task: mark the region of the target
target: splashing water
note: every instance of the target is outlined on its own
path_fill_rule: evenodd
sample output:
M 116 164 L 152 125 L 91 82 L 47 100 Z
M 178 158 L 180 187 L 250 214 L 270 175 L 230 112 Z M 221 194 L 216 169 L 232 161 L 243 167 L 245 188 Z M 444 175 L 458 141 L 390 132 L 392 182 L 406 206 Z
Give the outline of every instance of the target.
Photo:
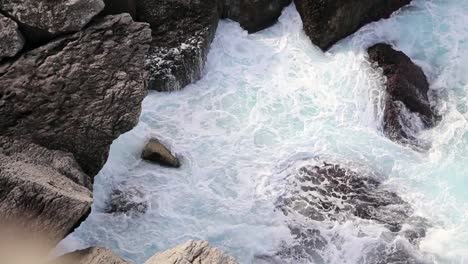
M 234 255 L 241 263 L 252 263 L 255 255 L 274 253 L 280 244 L 292 240 L 281 213 L 275 210 L 274 203 L 287 186 L 279 172 L 283 164 L 291 161 L 320 156 L 351 160 L 384 175 L 384 184 L 410 203 L 418 215 L 427 218 L 432 224 L 419 249 L 436 263 L 468 263 L 468 46 L 468 1 L 453 0 L 437 1 L 416 0 L 389 19 L 370 24 L 324 53 L 314 46 L 302 31 L 302 23 L 294 6 L 287 7 L 275 26 L 250 36 L 234 22 L 221 21 L 209 55 L 204 78 L 179 92 L 169 93 L 150 93 L 143 103 L 143 112 L 136 128 L 120 137 L 112 145 L 109 160 L 96 179 L 93 212 L 85 222 L 61 244 L 70 249 L 100 244 L 137 263 L 142 263 L 157 251 L 161 251 L 190 239 L 204 239 Z M 428 152 L 419 152 L 386 139 L 381 132 L 383 81 L 379 72 L 372 69 L 366 59 L 366 47 L 381 41 L 390 42 L 410 56 L 426 72 L 436 99 L 433 103 L 444 118 L 436 128 L 419 133 L 418 138 L 432 143 Z M 360 223 L 346 222 L 325 231 L 341 238 L 339 246 L 324 252 L 327 263 L 358 263 L 363 251 L 378 240 L 381 232 L 377 227 L 365 237 L 359 235 Z M 139 217 L 104 213 L 105 202 L 114 189 L 123 187 L 139 189 L 149 203 L 148 211 Z M 144 144 L 152 136 L 157 136 L 182 158 L 182 169 L 169 169 L 142 162 L 139 156 Z

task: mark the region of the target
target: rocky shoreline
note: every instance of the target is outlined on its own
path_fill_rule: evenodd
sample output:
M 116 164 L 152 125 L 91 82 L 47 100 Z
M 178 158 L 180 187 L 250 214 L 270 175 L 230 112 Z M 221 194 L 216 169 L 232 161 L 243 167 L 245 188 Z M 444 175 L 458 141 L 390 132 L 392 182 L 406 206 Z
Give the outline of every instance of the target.
M 251 34 L 273 25 L 291 0 L 216 0 L 196 1 L 174 0 L 105 0 L 91 0 L 61 1 L 51 4 L 46 0 L 24 1 L 0 0 L 0 213 L 0 224 L 16 226 L 27 230 L 28 235 L 40 237 L 53 246 L 70 233 L 84 220 L 91 210 L 93 179 L 106 162 L 112 142 L 137 124 L 142 102 L 149 88 L 159 91 L 176 91 L 201 78 L 206 58 L 220 19 L 228 18 L 236 21 Z M 429 86 L 423 71 L 405 55 L 385 43 L 369 48 L 369 59 L 383 69 L 388 94 L 385 106 L 384 133 L 392 140 L 403 142 L 411 139 L 401 118 L 401 104 L 419 116 L 427 128 L 435 125 L 436 115 L 431 109 L 427 95 Z M 348 1 L 332 1 L 294 0 L 302 19 L 305 31 L 313 43 L 324 49 L 353 33 L 367 23 L 388 17 L 395 11 L 408 4 L 410 0 L 380 2 L 361 0 L 351 7 Z M 236 263 L 234 259 L 212 248 L 205 242 L 190 241 L 168 253 L 160 253 L 146 263 Z M 65 255 L 65 263 L 127 263 L 107 250 L 96 248 Z M 384 197 L 373 197 L 374 193 L 382 194 L 378 183 L 368 179 L 340 190 L 347 196 L 362 185 L 371 186 L 370 190 L 359 193 L 371 199 L 393 199 L 389 204 L 407 205 L 393 193 L 385 193 Z M 316 182 L 321 177 L 354 177 L 353 173 L 334 165 L 326 165 L 314 172 L 304 168 L 308 181 Z M 291 209 L 307 217 L 329 218 L 334 216 L 322 213 L 327 208 L 299 209 L 291 204 L 304 202 L 293 197 L 285 200 L 281 207 L 285 214 Z M 179 167 L 180 163 L 163 145 L 156 145 L 156 152 L 143 154 L 146 158 L 170 167 Z M 367 208 L 353 213 L 362 218 L 389 223 L 376 208 Z M 126 211 L 114 203 L 111 212 Z M 121 193 L 116 195 L 116 203 L 121 203 Z M 349 202 L 356 206 L 361 204 L 350 198 Z M 330 174 L 322 173 L 330 169 L 334 172 Z

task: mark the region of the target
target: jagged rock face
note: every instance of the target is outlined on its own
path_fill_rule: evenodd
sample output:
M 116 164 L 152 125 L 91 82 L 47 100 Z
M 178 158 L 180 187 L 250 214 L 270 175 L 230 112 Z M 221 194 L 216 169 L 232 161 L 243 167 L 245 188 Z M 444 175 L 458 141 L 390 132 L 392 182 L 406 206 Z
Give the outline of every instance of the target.
M 219 18 L 219 14 L 216 0 L 197 0 L 193 1 L 185 0 L 139 0 L 137 3 L 137 20 L 147 22 L 151 25 L 153 33 L 153 39 L 147 61 L 150 68 L 150 79 L 149 88 L 161 91 L 171 91 L 178 90 L 191 83 L 201 78 L 202 72 L 210 45 L 213 40 Z
M 24 46 L 24 39 L 21 33 L 19 32 L 17 24 L 11 19 L 4 16 L 0 13 L 0 62 L 4 58 L 11 57 L 15 56 Z
M 403 52 L 394 50 L 389 44 L 380 43 L 373 46 L 368 49 L 369 57 L 370 61 L 383 69 L 383 74 L 387 80 L 385 85 L 387 93 L 384 115 L 384 132 L 390 138 L 397 141 L 403 141 L 411 139 L 411 135 L 406 132 L 411 126 L 411 122 L 405 122 L 405 116 L 403 112 L 406 110 L 417 114 L 426 128 L 434 126 L 437 118 L 431 107 L 428 96 L 429 88 L 429 84 L 424 73 L 421 68 L 412 62 Z
M 318 0 L 295 0 L 296 7 L 300 14 L 303 22 L 304 30 L 314 44 L 325 50 L 329 48 L 338 41 L 350 35 L 366 24 L 383 18 L 387 18 L 395 11 L 411 2 L 411 0 Z
M 57 242 L 67 235 L 89 214 L 92 201 L 91 191 L 82 185 L 90 187 L 88 176 L 83 173 L 71 154 L 47 149 L 32 143 L 0 136 L 0 225 L 9 224 L 22 229 L 29 237 L 38 236 L 52 244 Z
M 237 264 L 237 261 L 235 259 L 219 250 L 210 246 L 207 241 L 197 241 L 191 240 L 176 247 L 160 253 L 158 253 L 145 262 L 145 264 Z
M 269 27 L 275 23 L 280 15 L 284 7 L 290 4 L 292 0 L 222 0 L 222 16 L 233 20 L 239 22 L 240 25 L 250 33 L 253 33 Z
M 129 263 L 113 253 L 113 252 L 107 249 L 99 247 L 93 247 L 73 252 L 60 257 L 49 264 L 129 264 Z
M 135 188 L 131 188 L 127 189 L 117 189 L 113 190 L 106 204 L 105 213 L 121 213 L 129 215 L 138 215 L 143 214 L 147 211 L 148 207 L 148 203 L 144 196 L 144 194 Z
M 140 104 L 147 92 L 147 73 L 144 67 L 144 57 L 148 50 L 151 39 L 150 29 L 147 24 L 133 22 L 128 14 L 98 18 L 91 26 L 76 34 L 60 38 L 44 46 L 25 53 L 15 61 L 0 65 L 0 135 L 22 138 L 51 149 L 55 149 L 72 153 L 87 175 L 94 176 L 100 170 L 108 156 L 109 148 L 113 140 L 136 125 L 141 108 Z
M 37 38 L 49 38 L 52 36 L 64 33 L 75 32 L 80 30 L 95 16 L 104 9 L 104 4 L 102 0 L 0 0 L 0 10 L 13 18 L 24 27 L 24 34 L 32 39 Z
M 413 216 L 413 209 L 395 193 L 383 189 L 373 175 L 362 175 L 352 170 L 344 168 L 338 165 L 326 163 L 302 167 L 289 177 L 290 190 L 283 195 L 278 201 L 277 206 L 285 215 L 295 241 L 293 245 L 282 249 L 273 259 L 295 260 L 301 263 L 305 261 L 311 261 L 315 263 L 326 263 L 326 249 L 333 240 L 326 237 L 318 228 L 318 223 L 328 224 L 341 223 L 358 219 L 370 220 L 374 224 L 388 230 L 388 238 L 391 242 L 398 236 L 406 238 L 406 246 L 393 247 L 399 243 L 391 244 L 382 243 L 369 252 L 362 252 L 367 262 L 370 258 L 375 260 L 366 263 L 401 263 L 397 260 L 406 260 L 410 263 L 421 263 L 419 262 L 410 262 L 415 259 L 407 248 L 416 246 L 420 238 L 425 236 L 427 224 L 424 219 Z M 364 229 L 362 235 L 366 235 Z
M 141 155 L 142 159 L 157 163 L 163 166 L 177 168 L 181 166 L 179 159 L 172 154 L 168 148 L 167 148 L 156 139 L 152 138 L 146 145 Z

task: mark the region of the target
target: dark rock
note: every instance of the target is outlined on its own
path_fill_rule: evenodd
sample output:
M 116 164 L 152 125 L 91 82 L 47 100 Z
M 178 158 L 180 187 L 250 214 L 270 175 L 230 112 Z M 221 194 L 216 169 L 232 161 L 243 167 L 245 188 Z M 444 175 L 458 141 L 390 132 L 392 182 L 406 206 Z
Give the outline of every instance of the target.
M 148 142 L 143 151 L 141 155 L 142 159 L 150 161 L 155 162 L 163 166 L 172 167 L 176 168 L 180 167 L 180 163 L 177 157 L 176 157 L 162 144 L 158 140 L 153 138 Z
M 147 75 L 143 61 L 151 40 L 150 29 L 146 24 L 133 22 L 129 14 L 114 16 L 109 16 L 97 19 L 92 25 L 78 33 L 60 38 L 46 45 L 21 55 L 17 60 L 0 65 L 0 135 L 19 137 L 45 147 L 72 153 L 86 174 L 95 176 L 107 159 L 109 148 L 113 140 L 136 125 L 141 108 L 140 104 L 147 92 Z
M 130 264 L 121 258 L 111 251 L 107 249 L 99 247 L 92 247 L 89 248 L 73 252 L 66 254 L 54 260 L 49 264 Z
M 41 38 L 41 37 L 48 38 L 65 33 L 76 32 L 80 30 L 95 16 L 104 9 L 104 4 L 102 0 L 77 0 L 73 1 L 67 0 L 52 1 L 48 0 L 0 0 L 0 10 L 4 13 L 11 17 L 21 25 L 24 33 L 28 39 Z
M 90 181 L 70 154 L 59 151 L 49 150 L 35 144 L 0 136 L 0 226 L 11 225 L 21 229 L 30 238 L 36 237 L 52 244 L 56 243 L 72 232 L 75 227 L 89 214 L 92 201 L 92 195 L 90 190 L 81 185 L 89 185 Z
M 136 19 L 136 5 L 135 0 L 104 0 L 105 6 L 104 10 L 103 10 L 102 14 L 109 15 L 114 15 L 124 13 L 129 13 L 132 17 L 132 18 Z
M 383 69 L 383 73 L 386 78 L 386 88 L 387 94 L 384 113 L 384 131 L 387 136 L 393 140 L 399 141 L 411 139 L 411 135 L 405 131 L 411 130 L 412 120 L 404 120 L 407 115 L 403 114 L 405 110 L 417 114 L 425 128 L 431 127 L 435 125 L 437 117 L 431 107 L 428 96 L 429 88 L 429 84 L 424 73 L 421 68 L 412 62 L 403 52 L 394 50 L 390 45 L 381 43 L 373 46 L 368 49 L 369 57 L 370 61 L 376 64 Z
M 18 29 L 18 25 L 11 19 L 4 16 L 0 12 L 0 62 L 4 58 L 16 56 L 15 55 L 22 49 L 24 45 L 24 39 L 22 35 Z
M 296 7 L 300 14 L 303 22 L 304 30 L 314 44 L 325 50 L 329 48 L 338 41 L 352 34 L 365 25 L 369 23 L 383 18 L 387 18 L 395 11 L 411 2 L 411 0 L 357 0 L 353 1 L 347 0 L 295 0 Z
M 201 78 L 203 69 L 208 51 L 216 30 L 219 19 L 219 14 L 216 0 L 198 0 L 194 1 L 180 0 L 139 0 L 137 3 L 137 20 L 150 23 L 152 31 L 153 39 L 147 61 L 150 68 L 150 79 L 149 88 L 161 91 L 171 91 L 178 90 L 191 83 Z
M 399 256 L 410 256 L 409 247 L 413 252 L 420 238 L 424 236 L 427 225 L 424 219 L 413 216 L 413 211 L 409 204 L 404 201 L 396 194 L 382 188 L 380 183 L 377 179 L 376 175 L 359 173 L 342 167 L 338 165 L 325 163 L 321 164 L 317 161 L 310 161 L 316 164 L 302 167 L 298 170 L 294 170 L 288 179 L 291 188 L 278 200 L 277 205 L 286 216 L 294 241 L 293 245 L 286 245 L 277 253 L 276 258 L 291 260 L 295 262 L 311 261 L 315 263 L 326 263 L 326 249 L 333 241 L 322 234 L 318 229 L 317 222 L 328 223 L 340 223 L 357 219 L 371 220 L 375 225 L 379 225 L 388 229 L 388 236 L 390 241 L 395 241 L 397 236 L 405 237 L 407 242 L 408 246 L 397 249 L 393 248 L 393 242 L 383 241 L 375 244 L 376 248 L 374 251 L 362 252 L 366 258 L 373 258 L 381 262 L 369 262 L 373 263 L 383 263 L 382 260 L 387 260 L 391 263 L 398 263 Z M 361 230 L 365 235 L 365 229 Z M 380 254 L 375 254 L 375 250 Z
M 288 6 L 293 1 L 289 0 L 222 0 L 222 17 L 231 19 L 238 22 L 245 29 L 250 33 L 253 33 L 269 27 L 275 23 L 280 15 L 284 7 Z
M 110 213 L 122 213 L 132 215 L 142 214 L 146 212 L 148 208 L 148 202 L 144 198 L 144 194 L 135 188 L 121 190 L 117 189 L 112 192 L 106 205 L 105 212 Z

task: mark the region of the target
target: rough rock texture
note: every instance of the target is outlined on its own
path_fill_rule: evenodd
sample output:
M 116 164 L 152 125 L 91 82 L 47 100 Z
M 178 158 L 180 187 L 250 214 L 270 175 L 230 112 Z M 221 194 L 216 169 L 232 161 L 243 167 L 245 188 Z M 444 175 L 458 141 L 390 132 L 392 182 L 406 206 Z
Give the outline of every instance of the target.
M 424 73 L 421 68 L 413 63 L 403 52 L 394 50 L 390 45 L 381 43 L 373 46 L 368 49 L 369 59 L 383 69 L 383 74 L 387 77 L 386 86 L 387 96 L 385 105 L 384 120 L 384 132 L 390 138 L 398 141 L 411 139 L 411 135 L 405 131 L 411 128 L 411 124 L 410 120 L 406 121 L 404 113 L 407 110 L 417 114 L 426 128 L 434 125 L 437 118 L 431 107 L 428 96 L 429 84 Z
M 253 33 L 267 28 L 275 23 L 280 15 L 284 7 L 290 4 L 292 0 L 221 0 L 222 8 L 222 17 L 231 19 L 238 22 L 245 29 L 250 33 Z
M 413 216 L 413 209 L 396 194 L 382 188 L 374 175 L 361 174 L 334 164 L 321 163 L 317 161 L 293 171 L 289 179 L 289 190 L 278 201 L 277 206 L 285 215 L 295 241 L 294 246 L 285 248 L 277 254 L 276 258 L 300 261 L 310 261 L 316 263 L 327 263 L 326 255 L 327 245 L 334 242 L 334 238 L 330 238 L 321 233 L 318 222 L 324 225 L 360 219 L 370 220 L 374 224 L 388 230 L 385 239 L 381 242 L 376 242 L 375 248 L 362 252 L 365 259 L 374 259 L 374 261 L 365 263 L 405 263 L 397 260 L 406 260 L 410 263 L 421 263 L 413 261 L 412 252 L 416 251 L 415 246 L 421 237 L 424 237 L 427 224 L 424 219 Z M 405 246 L 395 248 L 401 241 L 395 242 L 397 235 L 406 239 Z M 362 236 L 366 236 L 366 229 L 362 224 Z
M 24 54 L 15 61 L 0 65 L 0 135 L 22 138 L 51 149 L 55 149 L 72 153 L 87 175 L 94 176 L 100 170 L 107 158 L 109 147 L 113 140 L 136 125 L 140 111 L 140 104 L 147 91 L 147 75 L 143 63 L 151 40 L 150 29 L 146 24 L 133 22 L 128 14 L 100 18 L 83 31 L 56 40 L 46 45 Z
M 237 261 L 235 259 L 219 250 L 210 246 L 207 241 L 197 241 L 191 240 L 176 247 L 160 253 L 158 253 L 145 262 L 145 264 L 237 264 Z
M 105 213 L 121 213 L 129 215 L 137 215 L 142 214 L 146 212 L 148 208 L 148 203 L 144 196 L 142 192 L 135 188 L 131 188 L 127 189 L 117 189 L 113 190 L 106 204 Z
M 52 262 L 51 264 L 129 264 L 129 263 L 116 255 L 111 251 L 107 249 L 99 247 L 92 247 L 86 249 L 73 252 L 60 257 Z
M 32 143 L 0 136 L 0 225 L 11 224 L 23 229 L 30 236 L 39 236 L 51 243 L 57 242 L 67 235 L 89 214 L 92 201 L 92 195 L 89 189 L 85 188 L 80 184 L 89 185 L 88 176 L 83 173 L 71 154 L 50 150 Z
M 103 9 L 103 14 L 111 14 L 116 15 L 114 14 L 129 13 L 135 20 L 136 16 L 136 5 L 135 0 L 104 0 L 105 6 L 104 11 Z
M 150 23 L 153 33 L 153 39 L 147 61 L 150 67 L 150 89 L 154 89 L 160 91 L 171 91 L 180 89 L 188 84 L 201 78 L 202 72 L 210 45 L 213 40 L 219 18 L 219 14 L 216 0 L 195 0 L 191 1 L 185 0 L 139 0 L 137 3 L 137 20 Z
M 13 57 L 23 48 L 24 44 L 24 39 L 21 33 L 19 32 L 17 24 L 11 19 L 4 16 L 0 13 L 0 62 L 4 58 L 9 57 Z
M 157 139 L 153 138 L 147 143 L 141 155 L 142 159 L 150 161 L 155 162 L 163 166 L 172 167 L 176 168 L 180 167 L 180 163 L 177 157 L 174 156 L 164 145 L 160 143 Z
M 325 50 L 329 48 L 339 40 L 350 35 L 366 24 L 383 18 L 387 18 L 395 11 L 411 2 L 411 0 L 315 0 L 295 0 L 296 7 L 300 14 L 303 22 L 304 30 L 314 44 Z
M 48 38 L 52 36 L 64 33 L 75 32 L 80 30 L 95 16 L 104 9 L 104 2 L 100 0 L 13 0 L 0 0 L 0 10 L 17 21 L 22 26 L 22 30 L 28 39 L 41 38 Z

